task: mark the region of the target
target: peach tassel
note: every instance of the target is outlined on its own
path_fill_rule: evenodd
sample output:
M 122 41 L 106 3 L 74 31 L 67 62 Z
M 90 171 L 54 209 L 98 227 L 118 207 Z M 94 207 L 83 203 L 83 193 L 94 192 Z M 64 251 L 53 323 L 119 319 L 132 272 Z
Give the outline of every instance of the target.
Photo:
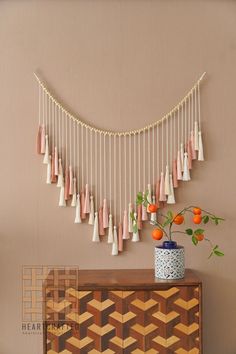
M 69 200 L 69 193 L 70 179 L 69 170 L 70 169 L 66 168 L 65 175 L 65 199 L 66 201 Z
M 45 154 L 45 147 L 46 149 L 45 142 L 46 144 L 45 139 L 45 127 L 46 126 L 42 125 L 41 130 L 41 145 L 40 143 L 41 147 L 41 154 Z
M 137 207 L 137 221 L 138 229 L 141 230 L 142 230 L 142 206 L 140 203 Z
M 80 209 L 81 213 L 81 217 L 82 221 L 84 219 L 86 219 L 86 214 L 84 213 L 85 197 L 84 189 L 81 189 L 80 200 L 81 205 Z
M 100 206 L 98 215 L 99 223 L 99 234 L 100 236 L 104 236 L 105 235 L 105 231 L 103 225 L 103 208 L 101 207 Z
M 194 131 L 191 131 L 190 138 L 191 152 L 192 160 L 195 160 L 197 157 L 196 152 L 194 146 Z
M 73 172 L 71 164 L 69 167 L 69 195 L 73 195 Z
M 160 188 L 159 201 L 164 201 L 162 202 L 166 201 L 165 188 L 164 174 L 162 171 L 161 173 Z
M 128 230 L 128 217 L 127 210 L 124 211 L 123 224 L 123 236 L 122 234 L 123 239 L 128 239 L 130 238 Z
M 187 146 L 188 160 L 188 168 L 191 169 L 192 169 L 192 161 L 191 146 L 191 141 L 188 141 Z
M 182 180 L 182 163 L 181 158 L 180 151 L 178 151 L 177 156 L 177 178 L 178 180 Z
M 55 156 L 54 152 L 53 152 L 51 160 L 51 183 L 56 183 L 57 181 L 57 176 L 55 174 Z
M 85 195 L 84 208 L 83 210 L 84 214 L 89 214 L 90 212 L 90 201 L 89 190 L 89 186 L 87 183 L 85 186 Z
M 41 133 L 42 129 L 40 125 L 39 126 L 37 134 L 37 140 L 36 149 L 38 154 L 41 154 Z
M 176 188 L 178 187 L 177 170 L 177 161 L 175 158 L 173 161 L 173 187 Z
M 123 251 L 123 236 L 122 227 L 122 223 L 120 222 L 118 226 L 118 251 L 121 252 Z
M 108 228 L 109 224 L 108 215 L 108 211 L 107 200 L 106 197 L 103 201 L 103 225 L 104 229 Z

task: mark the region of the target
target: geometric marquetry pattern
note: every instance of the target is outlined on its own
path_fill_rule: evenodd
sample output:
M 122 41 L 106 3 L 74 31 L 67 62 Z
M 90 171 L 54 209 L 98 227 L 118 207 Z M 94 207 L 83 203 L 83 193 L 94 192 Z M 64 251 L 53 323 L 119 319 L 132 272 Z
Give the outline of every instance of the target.
M 72 287 L 56 295 L 54 301 L 50 296 L 46 302 L 47 336 L 46 354 L 52 354 L 58 353 L 65 354 L 95 354 L 99 353 L 110 354 L 140 354 L 144 353 L 151 354 L 169 354 L 173 353 L 180 354 L 199 354 L 199 288 L 195 286 L 182 286 L 180 287 L 171 287 L 166 290 L 160 290 L 110 291 L 106 290 L 98 291 L 79 291 Z

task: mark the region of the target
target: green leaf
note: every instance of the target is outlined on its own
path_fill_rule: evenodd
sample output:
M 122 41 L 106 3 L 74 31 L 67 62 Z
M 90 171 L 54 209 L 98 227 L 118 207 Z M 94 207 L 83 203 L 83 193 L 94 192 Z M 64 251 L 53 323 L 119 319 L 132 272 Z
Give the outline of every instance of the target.
M 209 256 L 208 259 L 210 259 L 212 257 L 213 253 L 213 251 L 212 251 Z
M 193 234 L 192 239 L 192 243 L 196 246 L 198 244 L 198 240 L 197 239 Z
M 209 216 L 207 215 L 206 214 L 203 218 L 203 223 L 206 224 L 209 222 Z
M 216 217 L 214 220 L 216 225 L 220 224 L 219 223 L 218 219 Z
M 173 220 L 171 219 L 173 219 L 173 215 L 172 211 L 169 210 L 167 213 L 168 220 L 169 219 Z
M 214 250 L 214 254 L 217 256 L 224 256 L 224 253 L 220 251 L 216 250 Z
M 186 234 L 191 236 L 192 234 L 193 236 L 193 230 L 189 228 L 190 229 L 187 229 L 185 230 Z
M 166 219 L 164 223 L 162 225 L 163 229 L 164 228 L 171 223 L 172 219 Z
M 218 248 L 220 247 L 217 245 L 213 248 L 213 251 L 217 249 Z
M 143 203 L 143 196 L 142 192 L 138 192 L 136 199 L 136 204 L 139 205 Z
M 205 229 L 198 229 L 194 231 L 194 235 L 199 235 L 203 234 L 204 230 Z

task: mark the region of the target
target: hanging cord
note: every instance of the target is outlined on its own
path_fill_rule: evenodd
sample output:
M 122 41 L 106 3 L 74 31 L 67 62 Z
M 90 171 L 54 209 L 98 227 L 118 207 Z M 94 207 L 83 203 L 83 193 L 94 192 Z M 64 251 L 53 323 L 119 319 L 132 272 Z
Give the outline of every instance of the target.
M 191 97 L 190 95 L 191 99 L 191 130 L 194 131 L 194 111 L 193 113 L 194 109 L 194 101 L 193 90 L 191 93 Z
M 109 135 L 109 183 L 110 199 L 110 213 L 111 215 L 112 203 L 112 159 L 111 142 L 111 135 Z
M 166 142 L 167 140 L 166 149 L 166 165 L 170 166 L 169 165 L 169 116 L 168 119 L 166 121 Z
M 127 206 L 127 153 L 126 155 L 127 151 L 127 140 L 125 136 L 124 139 L 124 192 L 125 196 L 124 200 L 125 200 L 124 210 L 126 210 Z
M 76 145 L 77 153 L 77 179 L 78 195 L 80 192 L 80 180 L 79 165 L 80 159 L 79 148 L 78 150 L 80 140 L 79 137 L 79 132 L 80 134 L 79 130 L 80 126 L 79 128 L 79 124 L 76 125 L 77 131 L 77 145 L 76 143 L 77 147 Z
M 55 132 L 56 130 L 55 139 L 55 145 L 58 149 L 58 106 L 55 106 L 54 108 L 55 112 L 54 110 L 55 118 Z
M 70 138 L 69 147 L 69 163 L 71 167 L 72 163 L 72 120 L 70 120 L 69 123 L 69 140 Z
M 61 145 L 62 143 L 61 158 L 64 166 L 65 154 L 65 147 L 64 140 L 65 128 L 64 113 L 65 112 L 61 111 L 61 126 L 62 124 L 61 131 Z
M 195 110 L 194 114 L 195 118 L 194 116 L 194 121 L 197 122 L 198 121 L 197 112 L 197 91 L 195 87 L 194 92 L 194 97 L 195 105 L 194 106 Z
M 172 158 L 173 160 L 172 153 L 172 149 L 173 143 L 172 139 L 173 139 L 172 123 L 173 119 L 172 120 L 172 115 L 170 115 L 170 154 L 169 167 L 171 172 L 172 170 Z
M 130 204 L 132 200 L 132 176 L 131 171 L 132 171 L 130 168 L 129 173 L 129 184 L 130 200 Z M 129 165 L 130 167 L 132 163 L 131 158 L 131 134 L 129 137 Z
M 134 175 L 133 173 L 134 181 L 134 200 L 137 193 L 137 174 L 136 157 L 136 135 L 133 136 L 134 141 L 133 142 L 134 158 Z M 137 206 L 135 200 L 134 201 L 134 211 L 138 210 L 137 209 Z
M 76 159 L 75 155 L 76 157 L 76 128 L 75 130 L 76 126 L 76 122 L 74 120 L 73 124 L 74 122 L 73 127 L 73 145 L 74 149 L 73 154 L 73 160 L 74 178 L 75 176 L 76 160 Z
M 139 178 L 138 185 L 139 183 L 138 189 L 139 187 L 139 193 L 141 190 L 141 144 L 140 142 L 141 138 L 140 134 L 141 134 L 139 131 L 138 138 L 138 174 Z
M 103 176 L 104 182 L 104 198 L 107 198 L 107 182 L 106 178 L 107 174 L 106 168 L 107 170 L 106 161 L 106 134 L 104 134 L 103 147 L 104 152 L 103 156 L 104 162 L 104 167 L 103 171 L 104 177 Z
M 114 225 L 116 225 L 117 219 L 117 209 L 116 205 L 118 204 L 115 203 L 116 199 L 116 186 L 117 188 L 116 183 L 116 165 L 115 160 L 116 162 L 116 136 L 114 136 L 114 165 L 113 163 L 114 169 Z
M 41 87 L 39 83 L 38 84 L 38 90 L 39 100 L 39 104 L 38 115 L 39 113 L 38 119 L 38 123 L 40 127 L 41 125 L 41 102 L 42 98 L 41 95 L 42 97 L 41 91 Z
M 43 90 L 50 98 L 54 103 L 56 105 L 60 107 L 66 114 L 70 119 L 75 120 L 82 126 L 86 127 L 91 130 L 93 130 L 98 133 L 109 134 L 116 136 L 122 135 L 123 136 L 131 135 L 135 135 L 139 133 L 140 132 L 144 132 L 150 128 L 162 123 L 163 122 L 167 119 L 169 114 L 172 113 L 177 110 L 190 94 L 193 89 L 196 88 L 205 75 L 206 73 L 204 72 L 199 79 L 194 85 L 193 87 L 177 105 L 167 114 L 160 119 L 151 124 L 148 125 L 140 129 L 135 130 L 131 131 L 118 132 L 102 130 L 91 126 L 85 123 L 79 118 L 74 116 L 67 111 L 52 95 L 48 90 L 45 85 L 36 74 L 35 72 L 34 75 L 41 86 Z
M 143 135 L 143 182 L 144 186 L 143 187 L 143 191 L 146 192 L 146 134 L 144 130 Z
M 90 130 L 90 185 L 91 193 L 92 195 L 93 183 L 93 152 L 92 154 L 93 146 L 93 132 L 94 131 Z
M 198 115 L 199 127 L 200 132 L 201 130 L 201 109 L 200 105 L 201 107 L 200 96 L 200 83 L 197 83 L 198 100 Z
M 42 95 L 42 111 L 43 125 L 45 126 L 45 93 L 43 90 Z M 46 133 L 47 131 L 47 127 L 45 127 L 45 131 Z
M 180 116 L 179 107 L 178 110 L 178 151 L 180 148 Z
M 150 155 L 150 128 L 148 128 L 148 184 L 150 184 L 150 174 L 151 170 L 150 172 L 151 168 Z
M 154 169 L 155 161 L 155 141 L 154 130 L 154 126 L 152 129 L 152 182 L 154 187 L 155 179 L 155 167 Z
M 65 117 L 65 140 L 66 140 L 65 145 L 65 154 L 66 158 L 65 159 L 66 163 L 65 165 L 67 169 L 68 167 L 68 119 L 66 119 L 67 118 L 65 114 L 64 119 Z
M 81 136 L 81 187 L 83 190 L 84 186 L 84 147 L 83 128 L 85 127 L 81 126 L 80 130 Z
M 161 138 L 162 142 L 162 171 L 164 174 L 164 125 L 162 125 L 162 140 Z
M 88 183 L 89 179 L 89 162 L 88 158 L 89 154 L 88 149 L 88 129 L 86 128 L 85 138 L 86 142 L 85 141 L 86 150 L 85 154 L 86 158 L 85 160 L 86 166 L 86 183 Z
M 95 148 L 94 146 L 95 150 L 95 181 L 94 185 L 95 195 L 95 210 L 98 211 L 98 188 L 97 184 L 98 180 L 98 163 L 97 159 L 98 151 L 98 146 L 97 135 L 95 132 Z
M 122 222 L 122 173 L 121 156 L 121 136 L 119 136 L 119 192 L 120 200 L 119 198 L 120 210 L 120 222 Z
M 185 150 L 187 150 L 187 127 L 188 129 L 187 124 L 187 101 L 185 101 L 184 106 L 184 118 L 185 124 L 184 122 L 185 126 L 185 145 L 184 143 L 185 147 Z
M 181 110 L 181 128 L 182 126 L 181 132 L 182 130 L 181 135 L 181 143 L 184 144 L 184 107 L 182 103 Z
M 157 131 L 157 162 L 158 160 L 157 165 L 157 179 L 159 179 L 160 173 L 160 158 L 159 160 L 160 150 L 159 152 L 160 148 L 159 133 L 159 126 L 156 127 Z
M 51 152 L 51 121 L 52 117 L 51 116 L 51 100 L 48 100 L 47 98 L 45 105 L 45 127 L 49 127 L 45 129 L 47 130 L 45 131 L 48 131 L 48 135 L 49 143 L 48 142 L 49 148 L 49 155 Z
M 172 159 L 175 159 L 176 157 L 176 127 L 175 120 L 176 116 L 175 118 L 176 113 L 175 112 L 173 113 L 174 117 L 172 120 L 173 136 L 174 136 L 173 140 L 174 138 L 173 144 Z
M 62 153 L 61 150 L 61 110 L 62 109 L 58 108 L 58 154 L 60 157 Z
M 190 137 L 191 127 L 191 95 L 188 100 L 188 141 Z
M 99 199 L 100 203 L 100 206 L 102 206 L 102 136 L 100 132 L 99 147 L 99 152 L 100 156 L 99 161 L 100 161 L 99 168 L 99 183 L 100 189 L 99 193 L 100 193 Z

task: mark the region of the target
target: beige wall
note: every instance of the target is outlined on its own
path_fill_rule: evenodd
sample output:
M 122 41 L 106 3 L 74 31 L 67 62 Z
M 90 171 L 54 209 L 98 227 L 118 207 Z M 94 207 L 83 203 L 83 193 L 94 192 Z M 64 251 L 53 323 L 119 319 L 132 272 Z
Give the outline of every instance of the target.
M 74 212 L 69 208 L 65 210 L 57 208 L 58 190 L 45 184 L 45 169 L 35 151 L 35 137 L 37 125 L 37 86 L 32 74 L 37 68 L 70 108 L 84 117 L 86 121 L 103 128 L 130 129 L 144 126 L 164 114 L 181 98 L 203 71 L 208 73 L 202 92 L 203 125 L 206 157 L 206 163 L 196 163 L 192 181 L 178 191 L 179 205 L 196 203 L 226 218 L 227 222 L 218 228 L 210 227 L 208 236 L 225 249 L 225 259 L 207 259 L 208 249 L 202 245 L 195 249 L 189 242 L 180 237 L 180 243 L 185 244 L 187 266 L 196 270 L 204 282 L 204 354 L 236 354 L 236 285 L 235 192 L 236 170 L 235 166 L 236 92 L 236 2 L 211 0 L 199 1 L 143 1 L 104 1 L 20 1 L 0 1 L 0 68 L 1 166 L 0 257 L 1 289 L 0 354 L 41 354 L 41 337 L 21 335 L 21 268 L 22 264 L 77 264 L 82 268 L 144 268 L 153 267 L 153 245 L 147 226 L 140 244 L 128 244 L 124 253 L 118 257 L 111 257 L 109 248 L 106 243 L 96 244 L 91 243 L 91 230 L 88 225 L 77 226 L 73 224 Z

